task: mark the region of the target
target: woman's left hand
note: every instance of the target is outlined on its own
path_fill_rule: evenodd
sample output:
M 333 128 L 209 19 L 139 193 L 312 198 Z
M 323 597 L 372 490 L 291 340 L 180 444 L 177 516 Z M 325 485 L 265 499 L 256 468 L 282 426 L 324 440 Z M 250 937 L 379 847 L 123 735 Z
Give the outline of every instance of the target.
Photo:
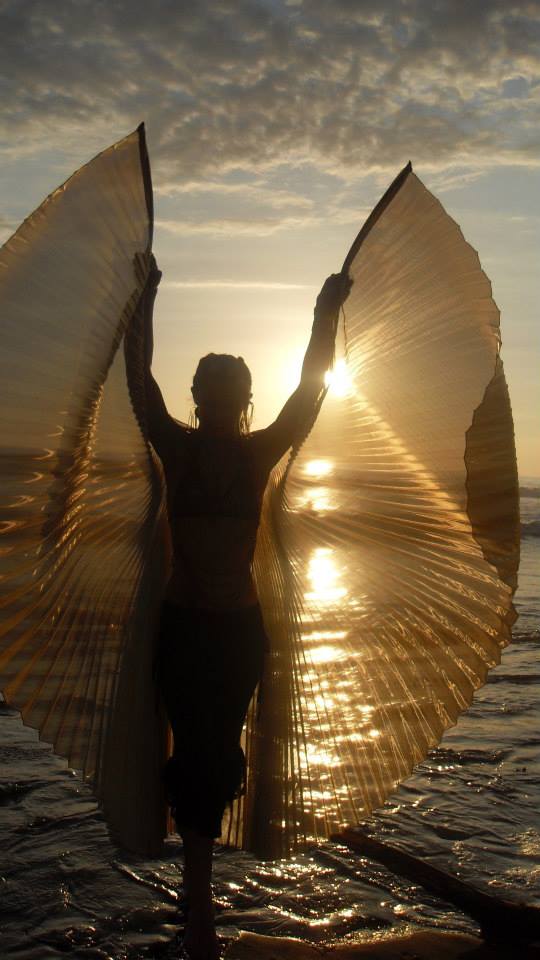
M 317 298 L 316 307 L 316 312 L 332 313 L 338 310 L 349 294 L 352 282 L 348 275 L 340 274 L 331 274 L 326 280 Z

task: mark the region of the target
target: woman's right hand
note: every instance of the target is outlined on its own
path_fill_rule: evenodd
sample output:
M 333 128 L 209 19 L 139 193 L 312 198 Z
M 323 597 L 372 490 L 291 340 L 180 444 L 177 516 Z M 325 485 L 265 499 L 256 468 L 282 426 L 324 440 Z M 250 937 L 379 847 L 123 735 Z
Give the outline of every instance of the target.
M 155 293 L 162 277 L 162 273 L 159 269 L 154 255 L 150 253 L 149 263 L 145 255 L 138 253 L 134 257 L 134 265 L 136 277 L 139 283 L 144 283 L 144 292 L 151 292 Z
M 151 254 L 150 259 L 150 267 L 148 275 L 147 284 L 148 288 L 156 291 L 162 277 L 162 272 L 159 270 L 154 254 Z

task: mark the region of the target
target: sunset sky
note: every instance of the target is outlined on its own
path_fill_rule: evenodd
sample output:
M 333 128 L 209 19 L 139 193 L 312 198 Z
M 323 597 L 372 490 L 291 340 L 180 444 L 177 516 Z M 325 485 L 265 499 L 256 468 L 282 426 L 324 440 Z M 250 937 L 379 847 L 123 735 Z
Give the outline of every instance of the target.
M 4 240 L 46 195 L 83 163 L 145 120 L 155 193 L 155 253 L 164 275 L 156 307 L 154 371 L 173 415 L 188 419 L 191 377 L 198 358 L 209 350 L 242 354 L 253 371 L 256 427 L 272 419 L 294 385 L 311 325 L 314 300 L 326 275 L 339 269 L 352 240 L 385 187 L 410 158 L 417 176 L 437 195 L 479 253 L 502 314 L 503 354 L 514 414 L 521 477 L 540 475 L 540 419 L 538 326 L 540 223 L 540 2 L 384 0 L 217 0 L 211 3 L 0 0 L 0 36 L 2 84 L 0 198 L 0 240 Z

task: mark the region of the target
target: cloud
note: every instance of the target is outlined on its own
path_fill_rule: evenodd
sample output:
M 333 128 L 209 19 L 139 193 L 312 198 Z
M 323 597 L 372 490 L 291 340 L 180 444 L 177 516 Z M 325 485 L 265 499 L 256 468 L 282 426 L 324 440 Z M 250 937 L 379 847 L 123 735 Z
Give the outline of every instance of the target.
M 53 144 L 66 155 L 84 159 L 146 119 L 156 188 L 166 193 L 176 183 L 204 184 L 209 192 L 217 181 L 235 171 L 259 175 L 286 164 L 326 171 L 348 180 L 370 173 L 396 171 L 410 158 L 423 169 L 442 170 L 449 165 L 474 168 L 501 163 L 538 164 L 540 85 L 540 6 L 537 0 L 476 0 L 470 3 L 424 0 L 332 0 L 296 0 L 292 3 L 257 0 L 216 0 L 185 5 L 171 0 L 119 0 L 113 4 L 100 0 L 2 0 L 0 20 L 3 49 L 3 114 L 0 128 L 7 151 L 38 152 Z M 281 204 L 286 211 L 293 202 L 284 191 Z
M 228 218 L 191 221 L 157 219 L 155 223 L 156 228 L 178 236 L 186 236 L 203 234 L 229 236 L 267 236 L 284 229 L 298 228 L 304 228 L 317 222 L 314 218 L 307 218 L 280 216 L 282 217 L 259 219 L 255 217 L 249 218 Z
M 461 169 L 450 166 L 445 170 L 435 174 L 431 178 L 430 183 L 430 187 L 436 194 L 440 194 L 446 191 L 463 187 L 477 180 L 481 177 L 483 172 L 481 168 L 472 169 Z
M 4 243 L 12 234 L 15 230 L 19 224 L 15 220 L 6 218 L 0 215 L 0 243 Z
M 217 280 L 185 281 L 165 281 L 162 286 L 173 288 L 190 289 L 210 289 L 251 290 L 256 289 L 260 290 L 277 291 L 308 289 L 315 289 L 314 284 L 305 284 L 267 281 L 251 281 Z
M 278 209 L 290 207 L 309 209 L 313 207 L 313 200 L 288 191 L 271 187 L 262 180 L 252 184 L 244 182 L 231 183 L 207 180 L 186 180 L 160 183 L 154 190 L 154 194 L 170 198 L 185 195 L 211 197 L 217 196 L 232 198 Z

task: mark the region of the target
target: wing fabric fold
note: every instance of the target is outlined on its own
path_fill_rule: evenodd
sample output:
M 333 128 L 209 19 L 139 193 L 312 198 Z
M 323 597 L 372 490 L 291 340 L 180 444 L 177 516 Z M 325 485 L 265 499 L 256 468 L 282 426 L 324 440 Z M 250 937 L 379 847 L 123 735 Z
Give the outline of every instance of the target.
M 158 851 L 165 828 L 165 806 L 158 775 L 165 743 L 165 721 L 156 706 L 150 673 L 157 599 L 166 569 L 167 547 L 164 523 L 162 474 L 142 433 L 141 398 L 128 391 L 125 358 L 125 336 L 142 290 L 132 265 L 135 253 L 148 257 L 152 233 L 151 187 L 143 127 L 91 160 L 45 200 L 0 250 L 0 313 L 2 321 L 2 374 L 4 424 L 2 428 L 2 520 L 0 544 L 0 670 L 5 700 L 21 711 L 23 719 L 89 780 L 119 841 L 146 854 Z
M 464 710 L 509 641 L 519 552 L 517 478 L 511 411 L 499 351 L 499 315 L 477 255 L 439 203 L 407 166 L 365 224 L 343 265 L 353 282 L 338 335 L 336 362 L 328 378 L 328 392 L 315 426 L 284 472 L 282 465 L 270 492 L 257 549 L 258 584 L 273 648 L 264 682 L 262 703 L 250 726 L 250 786 L 244 805 L 249 842 L 261 855 L 278 856 L 363 819 L 395 790 Z

